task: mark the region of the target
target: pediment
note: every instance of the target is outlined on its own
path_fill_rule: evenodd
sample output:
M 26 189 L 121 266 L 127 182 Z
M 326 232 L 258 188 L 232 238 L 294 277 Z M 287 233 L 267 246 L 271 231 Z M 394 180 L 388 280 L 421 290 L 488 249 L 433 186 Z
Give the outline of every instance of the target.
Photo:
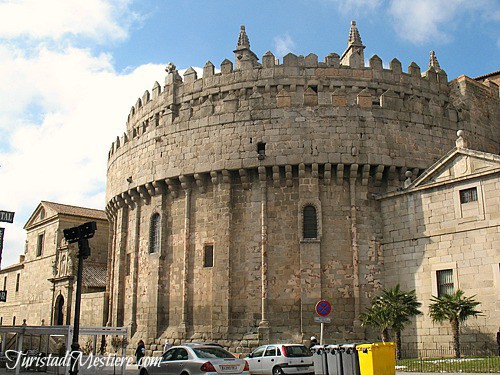
M 36 225 L 41 222 L 45 222 L 47 219 L 57 215 L 58 212 L 49 205 L 42 201 L 37 207 L 32 214 L 26 223 L 23 229 L 28 229 Z
M 437 183 L 445 183 L 448 181 L 454 181 L 458 179 L 464 179 L 481 174 L 486 174 L 500 171 L 500 155 L 486 153 L 478 151 L 461 148 L 455 148 L 450 152 L 439 160 L 408 186 L 408 189 L 430 185 Z

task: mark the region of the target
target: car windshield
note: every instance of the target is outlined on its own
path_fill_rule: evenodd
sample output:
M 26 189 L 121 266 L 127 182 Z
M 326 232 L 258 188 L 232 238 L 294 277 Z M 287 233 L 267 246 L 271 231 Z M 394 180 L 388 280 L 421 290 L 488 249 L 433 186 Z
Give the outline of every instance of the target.
M 202 358 L 236 358 L 231 353 L 221 348 L 215 347 L 204 347 L 200 348 L 193 348 L 193 350 L 197 356 L 197 357 Z
M 303 357 L 312 356 L 312 355 L 311 351 L 304 346 L 302 345 L 297 345 L 295 346 L 288 346 L 284 347 L 286 354 L 287 357 Z

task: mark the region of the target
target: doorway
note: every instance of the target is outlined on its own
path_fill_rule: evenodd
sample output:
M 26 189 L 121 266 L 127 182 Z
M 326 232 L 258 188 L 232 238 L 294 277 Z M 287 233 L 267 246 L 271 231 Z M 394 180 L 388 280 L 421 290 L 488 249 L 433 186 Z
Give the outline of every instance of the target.
M 56 299 L 55 307 L 55 311 L 54 324 L 57 325 L 64 325 L 64 297 L 60 294 Z

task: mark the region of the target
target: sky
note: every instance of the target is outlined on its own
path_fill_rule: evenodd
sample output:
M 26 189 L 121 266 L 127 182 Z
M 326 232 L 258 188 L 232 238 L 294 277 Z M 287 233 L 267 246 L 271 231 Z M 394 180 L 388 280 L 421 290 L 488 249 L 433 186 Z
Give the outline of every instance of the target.
M 233 61 L 240 25 L 245 24 L 252 50 L 261 58 L 268 50 L 280 59 L 289 52 L 299 55 L 317 54 L 321 62 L 331 51 L 341 55 L 346 48 L 351 20 L 355 19 L 365 48 L 365 59 L 377 54 L 387 67 L 392 58 L 399 58 L 405 72 L 412 61 L 426 71 L 430 51 L 434 50 L 441 66 L 447 73 L 450 80 L 464 74 L 472 78 L 500 70 L 500 0 L 199 0 L 0 0 L 0 210 L 15 211 L 15 223 L 0 223 L 5 230 L 1 268 L 16 263 L 24 250 L 26 235 L 24 226 L 41 200 L 101 209 L 105 207 L 107 155 L 112 142 L 124 132 L 126 119 L 132 105 L 157 82 L 164 84 L 166 63 L 172 61 L 181 72 L 189 67 L 201 68 L 209 60 L 218 68 L 225 57 Z

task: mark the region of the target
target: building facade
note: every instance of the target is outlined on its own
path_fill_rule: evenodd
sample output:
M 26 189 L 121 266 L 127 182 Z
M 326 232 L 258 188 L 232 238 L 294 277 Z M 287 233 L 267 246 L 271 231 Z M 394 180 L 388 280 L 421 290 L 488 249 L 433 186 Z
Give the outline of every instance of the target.
M 30 217 L 24 228 L 27 232 L 25 252 L 20 258 L 19 263 L 0 270 L 0 281 L 7 292 L 7 301 L 0 306 L 0 322 L 4 325 L 19 325 L 24 323 L 28 325 L 73 325 L 76 287 L 77 261 L 76 255 L 78 251 L 77 244 L 68 244 L 64 238 L 63 229 L 74 227 L 89 221 L 95 221 L 98 228 L 93 239 L 89 240 L 92 255 L 85 261 L 82 289 L 81 324 L 85 326 L 101 326 L 105 324 L 107 315 L 106 274 L 108 234 L 108 222 L 104 211 L 65 205 L 57 203 L 42 201 Z
M 390 247 L 382 209 L 391 199 L 379 200 L 380 196 L 404 188 L 405 180 L 417 178 L 451 148 L 460 128 L 470 135 L 470 148 L 495 155 L 500 151 L 499 90 L 493 81 L 480 82 L 465 76 L 449 81 L 433 52 L 425 72 L 413 62 L 405 72 L 397 58 L 390 61 L 388 70 L 376 54 L 365 67 L 364 48 L 355 22 L 351 23 L 347 49 L 341 56 L 332 52 L 321 62 L 316 55 L 286 55 L 281 63 L 268 51 L 259 63 L 242 25 L 235 51 L 235 63 L 224 59 L 217 74 L 211 61 L 205 64 L 202 78 L 190 67 L 181 78 L 174 64 L 168 64 L 165 85 L 155 84 L 132 106 L 123 135 L 117 138 L 109 150 L 106 211 L 110 220 L 109 287 L 109 326 L 129 326 L 133 342 L 142 337 L 154 351 L 159 339 L 188 340 L 216 340 L 238 351 L 268 341 L 286 340 L 303 341 L 320 328 L 314 321 L 316 303 L 324 298 L 333 304 L 332 324 L 327 325 L 325 333 L 330 340 L 363 340 L 367 335 L 358 318 L 379 290 L 398 282 L 411 286 L 407 276 L 399 280 L 394 270 L 407 265 L 394 254 L 402 249 Z M 415 324 L 416 342 L 425 343 L 432 324 L 428 318 Z M 493 324 L 489 319 L 482 327 L 489 330 Z
M 445 155 L 415 180 L 408 179 L 406 187 L 400 191 L 388 193 L 380 197 L 384 231 L 382 244 L 384 251 L 386 285 L 400 284 L 405 290 L 415 290 L 418 299 L 423 305 L 421 310 L 427 314 L 418 317 L 405 333 L 407 346 L 431 349 L 441 349 L 451 342 L 451 333 L 449 325 L 433 324 L 427 313 L 433 296 L 452 293 L 460 289 L 481 303 L 477 308 L 484 313 L 480 317 L 466 321 L 461 331 L 461 344 L 468 347 L 494 347 L 493 334 L 497 331 L 500 303 L 500 156 L 468 149 L 466 138 L 460 136 L 454 149 Z

